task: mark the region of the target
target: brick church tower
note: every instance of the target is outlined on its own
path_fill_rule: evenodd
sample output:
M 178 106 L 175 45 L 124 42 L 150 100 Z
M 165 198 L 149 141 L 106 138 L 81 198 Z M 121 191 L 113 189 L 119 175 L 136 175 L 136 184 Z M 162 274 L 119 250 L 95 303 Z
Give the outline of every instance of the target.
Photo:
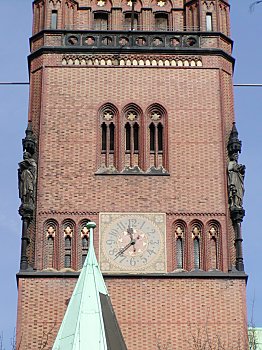
M 33 4 L 34 18 L 29 60 L 30 78 L 29 122 L 23 142 L 24 159 L 19 165 L 22 231 L 21 269 L 18 275 L 18 302 L 17 343 L 20 350 L 51 349 L 87 253 L 89 234 L 85 224 L 91 220 L 97 224 L 94 236 L 95 249 L 128 350 L 172 349 L 177 350 L 203 349 L 196 346 L 206 342 L 215 349 L 228 349 L 247 350 L 246 311 L 246 276 L 243 263 L 241 227 L 244 211 L 242 204 L 244 167 L 237 163 L 241 147 L 234 121 L 232 77 L 234 63 L 230 33 L 228 0 L 35 0 Z

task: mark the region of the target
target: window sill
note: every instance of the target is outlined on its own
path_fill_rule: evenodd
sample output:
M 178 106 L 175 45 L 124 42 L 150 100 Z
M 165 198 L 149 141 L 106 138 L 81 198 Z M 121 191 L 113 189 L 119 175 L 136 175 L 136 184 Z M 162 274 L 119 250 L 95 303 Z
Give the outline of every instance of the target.
M 170 173 L 169 173 L 162 167 L 157 168 L 153 167 L 150 168 L 146 171 L 141 170 L 138 166 L 132 167 L 134 168 L 127 167 L 121 171 L 118 171 L 114 168 L 102 168 L 98 169 L 95 175 L 128 175 L 147 176 L 170 176 Z

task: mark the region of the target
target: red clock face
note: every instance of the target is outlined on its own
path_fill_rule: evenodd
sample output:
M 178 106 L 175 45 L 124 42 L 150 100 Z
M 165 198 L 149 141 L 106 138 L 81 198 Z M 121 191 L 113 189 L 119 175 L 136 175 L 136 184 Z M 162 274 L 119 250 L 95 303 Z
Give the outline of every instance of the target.
M 165 270 L 165 231 L 161 230 L 164 224 L 164 214 L 160 214 L 155 217 L 150 214 L 107 214 L 106 220 L 108 221 L 108 224 L 101 225 L 104 230 L 101 235 L 101 243 L 100 258 L 102 258 L 101 266 L 103 271 L 117 271 L 136 272 L 150 270 L 161 271 Z

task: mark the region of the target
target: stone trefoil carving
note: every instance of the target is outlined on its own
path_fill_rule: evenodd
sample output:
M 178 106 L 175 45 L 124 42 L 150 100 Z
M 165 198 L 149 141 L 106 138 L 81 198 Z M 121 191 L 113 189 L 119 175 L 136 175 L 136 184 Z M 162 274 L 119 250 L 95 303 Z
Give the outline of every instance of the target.
M 238 138 L 238 132 L 234 122 L 230 135 L 227 147 L 229 160 L 228 165 L 227 171 L 228 175 L 228 197 L 229 207 L 230 213 L 234 228 L 235 234 L 236 260 L 236 269 L 240 271 L 244 271 L 243 255 L 242 248 L 242 242 L 241 223 L 245 214 L 245 211 L 243 207 L 244 188 L 245 166 L 238 163 L 238 157 L 241 152 L 242 143 Z

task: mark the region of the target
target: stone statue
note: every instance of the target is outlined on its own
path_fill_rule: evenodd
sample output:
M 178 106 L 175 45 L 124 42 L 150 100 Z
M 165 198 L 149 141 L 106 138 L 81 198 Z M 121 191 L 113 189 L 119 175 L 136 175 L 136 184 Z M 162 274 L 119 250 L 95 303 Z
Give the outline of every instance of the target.
M 32 207 L 33 208 L 34 207 L 35 197 L 36 181 L 37 169 L 37 165 L 35 161 L 32 157 L 30 153 L 25 151 L 23 155 L 23 161 L 19 163 L 18 175 L 19 185 L 19 196 L 23 205 L 27 205 Z
M 229 205 L 231 209 L 235 208 L 239 208 L 243 209 L 244 184 L 245 169 L 245 165 L 238 164 L 238 154 L 237 152 L 230 155 L 230 160 L 228 166 L 228 178 L 229 200 Z

